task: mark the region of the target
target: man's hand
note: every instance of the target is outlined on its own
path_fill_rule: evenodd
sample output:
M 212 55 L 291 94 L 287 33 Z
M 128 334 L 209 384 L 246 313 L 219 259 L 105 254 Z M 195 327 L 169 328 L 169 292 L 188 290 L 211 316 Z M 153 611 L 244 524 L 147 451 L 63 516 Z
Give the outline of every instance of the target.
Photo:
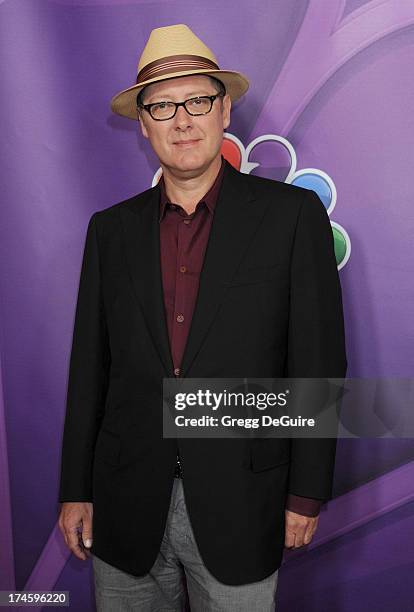
M 319 515 L 315 517 L 309 517 L 285 509 L 285 547 L 290 548 L 298 548 L 311 542 L 313 535 L 317 528 L 319 517 Z
M 92 545 L 92 527 L 93 505 L 91 502 L 64 502 L 62 505 L 58 523 L 65 540 L 67 546 L 79 559 L 86 560 L 90 555 L 89 549 Z

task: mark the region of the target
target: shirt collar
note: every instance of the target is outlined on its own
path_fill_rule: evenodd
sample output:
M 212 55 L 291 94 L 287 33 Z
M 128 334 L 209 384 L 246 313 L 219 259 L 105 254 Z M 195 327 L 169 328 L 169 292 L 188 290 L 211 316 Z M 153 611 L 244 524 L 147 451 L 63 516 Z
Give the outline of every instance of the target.
M 213 213 L 215 208 L 224 172 L 226 161 L 222 154 L 221 156 L 221 166 L 219 171 L 213 184 L 206 194 L 201 198 L 199 202 L 204 201 L 210 212 Z M 164 179 L 162 175 L 159 181 L 160 190 L 159 209 L 159 223 L 164 218 L 167 204 L 170 202 L 166 193 Z

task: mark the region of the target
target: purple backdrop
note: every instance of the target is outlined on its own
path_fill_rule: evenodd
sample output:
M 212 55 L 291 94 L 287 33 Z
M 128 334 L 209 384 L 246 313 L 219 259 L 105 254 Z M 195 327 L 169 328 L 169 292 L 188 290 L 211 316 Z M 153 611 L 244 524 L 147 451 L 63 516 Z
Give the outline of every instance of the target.
M 340 268 L 346 320 L 349 376 L 412 376 L 414 360 L 413 303 L 413 248 L 414 222 L 412 175 L 414 140 L 413 100 L 414 2 L 402 0 L 264 0 L 259 2 L 210 0 L 203 8 L 191 1 L 105 0 L 0 0 L 0 39 L 2 198 L 0 233 L 1 326 L 0 331 L 0 589 L 70 590 L 72 610 L 94 610 L 91 566 L 68 555 L 56 524 L 59 509 L 57 497 L 68 363 L 81 258 L 87 223 L 92 213 L 148 188 L 158 167 L 156 158 L 139 134 L 136 123 L 111 114 L 108 102 L 115 93 L 133 83 L 139 54 L 152 28 L 186 22 L 216 53 L 221 67 L 240 70 L 252 80 L 248 95 L 234 106 L 228 136 L 237 138 L 243 153 L 256 138 L 263 138 L 244 161 L 260 163 L 252 172 L 274 177 L 283 166 L 280 143 L 271 142 L 274 135 L 285 138 L 295 152 L 296 174 L 286 180 L 299 180 L 301 169 L 311 169 L 312 178 L 327 176 L 337 195 L 330 219 L 347 238 L 347 259 Z M 323 508 L 317 534 L 307 551 L 286 551 L 278 589 L 279 611 L 413 610 L 414 534 L 414 440 L 340 440 L 338 444 L 334 491 L 336 497 Z

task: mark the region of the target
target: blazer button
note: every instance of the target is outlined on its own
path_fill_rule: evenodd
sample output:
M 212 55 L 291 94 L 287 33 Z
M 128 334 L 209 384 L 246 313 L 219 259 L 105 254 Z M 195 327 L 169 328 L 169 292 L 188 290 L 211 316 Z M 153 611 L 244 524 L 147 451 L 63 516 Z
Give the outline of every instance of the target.
M 176 318 L 177 322 L 181 322 L 180 323 L 184 321 L 184 316 L 182 314 L 178 314 Z
M 180 372 L 180 368 L 175 368 L 174 370 L 174 374 L 177 376 L 179 376 Z

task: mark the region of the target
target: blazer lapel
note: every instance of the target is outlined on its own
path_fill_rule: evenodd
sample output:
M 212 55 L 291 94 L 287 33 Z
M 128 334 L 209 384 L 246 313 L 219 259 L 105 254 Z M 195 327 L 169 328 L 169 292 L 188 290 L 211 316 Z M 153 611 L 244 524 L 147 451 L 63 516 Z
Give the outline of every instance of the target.
M 128 269 L 135 295 L 141 308 L 148 329 L 168 377 L 174 376 L 174 367 L 170 350 L 163 293 L 160 257 L 159 224 L 158 218 L 159 210 L 159 187 L 158 185 L 128 203 L 127 207 L 121 208 L 120 212 L 124 236 L 125 251 Z
M 252 189 L 246 175 L 237 171 L 230 163 L 226 161 L 226 167 L 218 199 L 216 205 L 200 279 L 197 299 L 181 367 L 181 375 L 185 376 L 199 351 L 223 299 L 226 288 L 225 284 L 231 280 L 236 271 L 244 253 L 253 237 L 269 203 L 258 198 Z

